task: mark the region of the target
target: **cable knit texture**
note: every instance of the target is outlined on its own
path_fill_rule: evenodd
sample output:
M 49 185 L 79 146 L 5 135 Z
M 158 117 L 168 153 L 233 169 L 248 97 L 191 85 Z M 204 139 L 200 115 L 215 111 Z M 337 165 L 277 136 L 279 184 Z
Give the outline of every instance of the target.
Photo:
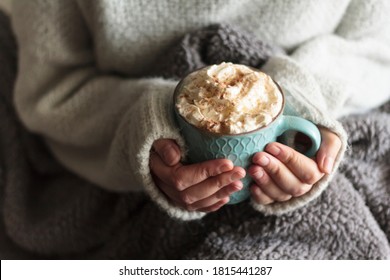
M 58 78 L 46 84 L 44 97 L 34 93 L 33 85 L 40 81 L 34 71 L 28 72 L 30 76 L 31 95 L 24 97 L 33 103 L 26 112 L 41 114 L 53 111 L 53 118 L 61 115 L 69 109 L 60 105 L 66 101 L 72 101 L 75 92 L 65 94 L 69 81 L 92 77 L 86 89 L 81 86 L 72 89 L 99 98 L 101 87 L 107 86 L 107 107 L 113 106 L 109 97 L 114 96 L 120 101 L 117 105 L 119 114 L 126 96 L 119 93 L 129 85 L 142 93 L 131 102 L 138 121 L 136 130 L 130 110 L 118 122 L 118 127 L 130 129 L 116 131 L 113 148 L 104 149 L 101 139 L 81 138 L 77 145 L 77 138 L 84 134 L 78 125 L 101 136 L 112 123 L 101 123 L 101 130 L 93 131 L 94 123 L 89 110 L 103 110 L 96 104 L 82 107 L 82 99 L 70 104 L 85 109 L 73 128 L 71 119 L 62 123 L 64 127 L 53 128 L 53 137 L 45 137 L 51 145 L 59 145 L 48 151 L 40 136 L 27 131 L 19 121 L 12 99 L 16 65 L 15 46 L 6 17 L 0 13 L 0 200 L 2 219 L 0 225 L 0 258 L 68 258 L 163 259 L 170 258 L 255 259 L 390 259 L 389 192 L 389 104 L 378 110 L 362 116 L 349 117 L 342 120 L 349 134 L 352 148 L 347 155 L 348 159 L 335 176 L 326 192 L 305 207 L 277 216 L 267 216 L 255 211 L 246 203 L 226 207 L 199 220 L 183 222 L 170 218 L 141 192 L 114 193 L 99 187 L 90 181 L 108 182 L 107 178 L 112 178 L 113 188 L 120 189 L 122 180 L 135 173 L 127 171 L 127 164 L 138 171 L 146 166 L 147 157 L 143 157 L 153 138 L 163 134 L 175 138 L 178 134 L 172 127 L 171 116 L 166 115 L 166 119 L 155 117 L 154 110 L 160 110 L 161 116 L 170 111 L 166 97 L 175 84 L 169 78 L 179 78 L 197 64 L 210 63 L 206 54 L 223 60 L 225 55 L 234 62 L 245 60 L 258 66 L 267 61 L 268 71 L 272 71 L 272 65 L 286 64 L 286 68 L 295 67 L 292 73 L 301 78 L 302 86 L 292 87 L 300 83 L 285 84 L 292 103 L 296 99 L 298 111 L 303 99 L 296 94 L 305 92 L 303 73 L 313 82 L 309 71 L 298 62 L 284 56 L 283 51 L 256 39 L 242 30 L 224 25 L 215 25 L 189 34 L 169 47 L 165 55 L 187 63 L 165 68 L 162 60 L 160 66 L 166 69 L 152 75 L 166 78 L 130 78 L 117 73 L 104 76 L 87 62 L 87 70 L 74 67 L 63 52 L 42 52 L 38 58 L 56 65 L 60 62 L 69 66 L 64 80 Z M 51 155 L 61 153 L 62 161 L 83 160 L 82 178 L 63 168 Z M 196 218 L 197 213 L 179 213 L 169 205 L 165 205 L 169 214 L 184 219 Z M 156 188 L 150 182 L 145 184 L 151 197 L 164 209 L 160 193 L 153 197 Z M 136 174 L 141 181 L 151 180 L 146 169 Z M 39 127 L 39 121 L 23 121 L 29 123 L 45 133 L 44 127 Z M 35 27 L 49 34 L 50 28 L 36 23 Z M 386 60 L 378 59 L 383 54 L 379 53 L 374 57 L 384 68 Z M 98 160 L 105 156 L 118 160 L 110 163 Z M 27 54 L 21 51 L 20 56 L 35 55 L 32 47 Z M 66 47 L 72 47 L 72 55 L 79 55 L 68 42 Z M 129 137 L 136 140 L 142 138 L 142 142 L 126 141 Z M 75 131 L 71 136 L 61 131 Z M 31 69 L 39 72 L 35 65 L 30 64 Z M 257 46 L 262 52 L 250 51 Z M 319 86 L 326 99 L 326 90 Z M 133 190 L 142 190 L 136 183 Z M 59 110 L 57 116 L 51 106 Z M 47 70 L 46 75 L 57 75 Z M 100 172 L 94 176 L 94 168 Z M 101 162 L 108 165 L 102 169 Z M 23 57 L 18 65 L 23 66 Z M 47 5 L 58 5 L 51 1 Z M 111 120 L 118 116 L 113 114 Z M 330 124 L 338 124 L 332 120 Z
M 217 33 L 209 42 L 226 48 L 221 49 L 209 47 L 207 55 L 214 58 L 209 61 L 236 60 L 251 65 L 261 66 L 265 62 L 264 70 L 276 79 L 290 93 L 289 102 L 299 115 L 330 129 L 339 135 L 343 144 L 335 165 L 336 170 L 346 148 L 346 137 L 343 129 L 333 117 L 359 110 L 366 110 L 382 103 L 388 98 L 390 63 L 388 1 L 339 0 L 318 2 L 309 0 L 289 1 L 191 1 L 128 1 L 78 0 L 70 1 L 14 0 L 12 22 L 20 48 L 19 73 L 16 84 L 14 99 L 17 111 L 24 125 L 31 131 L 43 136 L 55 157 L 66 167 L 87 180 L 111 191 L 146 191 L 159 205 L 173 216 L 182 219 L 200 218 L 204 214 L 185 211 L 173 206 L 155 186 L 149 174 L 148 159 L 152 142 L 160 138 L 174 138 L 184 148 L 180 135 L 171 117 L 170 98 L 177 81 L 150 76 L 171 46 L 186 34 L 214 22 L 227 23 L 253 34 L 236 41 Z M 286 202 L 264 206 L 252 203 L 257 210 L 270 214 L 280 214 L 300 207 L 319 195 L 328 184 L 332 176 L 325 176 L 309 193 Z M 198 51 L 203 55 L 204 49 L 184 49 L 183 53 L 190 58 L 191 53 Z M 367 102 L 367 91 L 373 97 Z M 197 42 L 189 41 L 190 46 Z M 236 51 L 241 48 L 247 52 Z

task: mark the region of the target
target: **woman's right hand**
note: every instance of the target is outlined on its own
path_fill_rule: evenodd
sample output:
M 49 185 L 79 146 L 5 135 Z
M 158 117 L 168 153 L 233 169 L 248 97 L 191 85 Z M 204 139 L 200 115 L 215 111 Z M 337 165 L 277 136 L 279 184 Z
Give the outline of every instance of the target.
M 231 161 L 227 159 L 217 159 L 189 165 L 183 165 L 180 161 L 181 156 L 179 147 L 174 140 L 168 139 L 158 139 L 153 144 L 153 148 L 150 155 L 150 160 L 149 164 L 155 183 L 160 189 L 169 199 L 172 203 L 186 210 L 191 211 L 211 212 L 217 210 L 229 201 L 229 196 L 235 192 L 241 190 L 243 186 L 241 180 L 245 175 L 245 170 L 241 167 L 235 167 Z

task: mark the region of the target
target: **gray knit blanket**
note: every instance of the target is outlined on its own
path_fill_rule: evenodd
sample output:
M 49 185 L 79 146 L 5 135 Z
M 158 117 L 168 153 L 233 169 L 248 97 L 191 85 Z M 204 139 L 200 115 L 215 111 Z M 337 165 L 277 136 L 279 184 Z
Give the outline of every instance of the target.
M 279 216 L 265 216 L 254 210 L 246 203 L 228 206 L 198 221 L 182 222 L 170 218 L 153 203 L 145 194 L 137 193 L 118 194 L 105 191 L 68 171 L 55 161 L 39 136 L 28 132 L 20 123 L 13 107 L 12 94 L 17 68 L 16 45 L 6 16 L 0 12 L 0 242 L 0 259 L 186 259 L 390 259 L 390 103 L 364 115 L 347 117 L 342 120 L 349 134 L 350 149 L 344 162 L 328 188 L 320 197 L 301 209 Z M 240 30 L 224 25 L 214 25 L 187 35 L 166 51 L 166 56 L 157 62 L 150 76 L 160 76 L 179 79 L 188 72 L 205 65 L 227 61 L 261 67 L 268 57 L 283 50 L 267 44 Z

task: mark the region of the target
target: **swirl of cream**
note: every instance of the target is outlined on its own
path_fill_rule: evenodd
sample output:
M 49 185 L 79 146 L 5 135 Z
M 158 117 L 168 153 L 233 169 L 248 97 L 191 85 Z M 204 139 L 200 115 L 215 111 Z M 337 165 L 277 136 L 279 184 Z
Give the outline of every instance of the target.
M 192 73 L 183 80 L 181 90 L 177 97 L 176 106 L 180 114 L 190 123 L 199 128 L 207 130 L 211 132 L 223 134 L 237 134 L 252 131 L 268 125 L 278 114 L 282 110 L 283 102 L 283 98 L 282 94 L 277 86 L 269 76 L 262 72 L 254 70 L 244 65 L 223 62 L 218 65 L 213 65 Z

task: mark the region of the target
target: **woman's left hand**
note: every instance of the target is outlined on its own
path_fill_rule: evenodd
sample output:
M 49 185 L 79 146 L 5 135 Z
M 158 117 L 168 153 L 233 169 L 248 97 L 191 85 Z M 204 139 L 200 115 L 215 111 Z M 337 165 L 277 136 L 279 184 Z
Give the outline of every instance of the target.
M 253 164 L 248 171 L 254 182 L 250 189 L 252 196 L 257 203 L 265 205 L 275 202 L 287 201 L 293 197 L 298 197 L 308 192 L 312 187 L 316 183 L 326 174 L 330 174 L 332 172 L 335 159 L 341 147 L 341 140 L 337 135 L 324 128 L 320 128 L 322 140 L 320 148 L 315 159 L 311 159 L 289 147 L 280 143 L 274 142 L 267 145 L 264 152 L 259 152 L 254 155 L 253 160 Z

